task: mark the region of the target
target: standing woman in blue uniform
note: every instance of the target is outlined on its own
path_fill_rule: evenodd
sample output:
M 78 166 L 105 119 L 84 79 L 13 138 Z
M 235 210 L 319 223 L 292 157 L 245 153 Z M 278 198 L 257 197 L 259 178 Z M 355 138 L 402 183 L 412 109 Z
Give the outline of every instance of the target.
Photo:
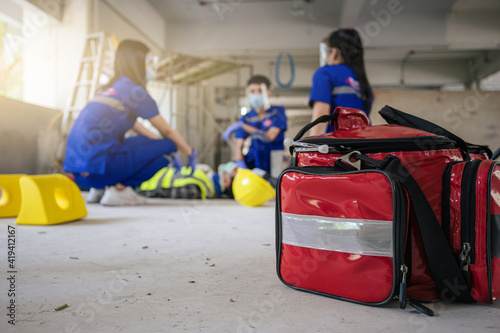
M 131 40 L 125 40 L 120 43 L 115 56 L 115 75 L 107 85 L 103 87 L 81 112 L 72 127 L 67 140 L 66 153 L 63 170 L 73 174 L 76 182 L 82 187 L 92 188 L 86 202 L 99 202 L 104 205 L 136 205 L 145 203 L 145 198 L 138 195 L 132 187 L 137 186 L 154 175 L 157 171 L 166 166 L 172 161 L 176 167 L 181 166 L 179 157 L 173 154 L 178 150 L 188 156 L 188 164 L 194 168 L 197 160 L 197 153 L 176 130 L 169 125 L 160 114 L 156 103 L 145 89 L 146 81 L 154 76 L 153 60 L 147 46 L 140 42 Z M 137 120 L 138 116 L 148 120 L 165 138 L 160 137 L 144 127 Z M 132 129 L 140 135 L 125 138 L 125 133 Z
M 222 136 L 223 140 L 227 141 L 231 133 L 235 132 L 235 138 L 237 139 L 235 155 L 235 162 L 239 168 L 249 169 L 258 168 L 270 173 L 271 165 L 271 150 L 284 150 L 284 133 L 287 128 L 287 119 L 284 107 L 280 106 L 269 105 L 267 101 L 271 94 L 271 86 L 268 78 L 261 75 L 257 75 L 250 78 L 248 82 L 246 91 L 249 102 L 252 109 L 246 114 L 236 123 L 228 127 Z M 245 156 L 243 152 L 244 140 L 249 137 L 251 138 L 251 144 L 248 152 Z
M 321 67 L 314 73 L 310 97 L 309 104 L 313 109 L 312 121 L 323 115 L 331 115 L 337 106 L 347 107 L 361 109 L 369 116 L 370 111 L 373 98 L 373 92 L 366 75 L 364 63 L 362 40 L 356 30 L 351 29 L 340 29 L 333 32 L 323 44 L 321 50 Z M 310 134 L 314 136 L 334 131 L 333 125 L 323 123 L 317 125 L 311 129 Z

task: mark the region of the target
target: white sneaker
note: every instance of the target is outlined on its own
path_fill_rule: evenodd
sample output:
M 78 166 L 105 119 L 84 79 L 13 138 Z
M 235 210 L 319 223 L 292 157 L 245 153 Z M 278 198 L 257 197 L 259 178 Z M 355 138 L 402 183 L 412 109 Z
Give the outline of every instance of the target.
M 146 198 L 138 194 L 129 186 L 122 190 L 117 189 L 114 185 L 106 189 L 100 203 L 105 206 L 119 206 L 138 205 L 142 205 L 146 204 Z
M 86 202 L 89 203 L 99 203 L 102 198 L 104 194 L 105 190 L 103 189 L 90 188 L 89 192 L 86 198 Z

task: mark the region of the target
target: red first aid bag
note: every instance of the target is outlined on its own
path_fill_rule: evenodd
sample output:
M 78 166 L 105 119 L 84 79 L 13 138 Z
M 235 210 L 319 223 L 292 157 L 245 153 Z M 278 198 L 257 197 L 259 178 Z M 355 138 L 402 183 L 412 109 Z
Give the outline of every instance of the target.
M 474 290 L 457 264 L 456 253 L 449 246 L 440 224 L 442 206 L 443 174 L 448 164 L 476 158 L 487 159 L 491 153 L 486 147 L 471 145 L 447 132 L 436 134 L 413 127 L 394 125 L 369 126 L 369 122 L 363 111 L 346 108 L 337 108 L 332 116 L 323 116 L 303 128 L 291 143 L 291 166 L 283 172 L 279 179 L 277 197 L 277 263 L 278 275 L 285 284 L 298 289 L 365 304 L 380 305 L 397 296 L 402 308 L 407 302 L 428 314 L 428 310 L 417 302 L 441 299 L 449 301 L 473 302 L 470 289 Z M 315 124 L 332 121 L 336 131 L 315 137 L 301 138 Z M 406 113 L 387 107 L 397 119 Z

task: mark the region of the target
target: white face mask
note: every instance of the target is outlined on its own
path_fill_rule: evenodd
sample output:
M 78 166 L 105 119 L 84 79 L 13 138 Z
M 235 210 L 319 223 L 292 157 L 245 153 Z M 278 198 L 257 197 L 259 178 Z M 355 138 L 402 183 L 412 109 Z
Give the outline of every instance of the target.
M 257 86 L 253 85 L 250 86 L 252 87 L 247 88 L 246 92 L 249 103 L 252 108 L 256 109 L 265 108 L 266 110 L 270 108 L 270 104 L 268 96 L 267 89 L 266 85 L 262 83 L 261 85 L 260 83 L 260 91 L 259 91 Z
M 156 75 L 155 71 L 152 70 L 148 68 L 146 70 L 146 81 L 148 82 L 154 79 L 155 75 Z
M 326 65 L 326 61 L 328 49 L 328 47 L 326 43 L 320 43 L 319 50 L 320 48 L 320 67 L 324 67 Z

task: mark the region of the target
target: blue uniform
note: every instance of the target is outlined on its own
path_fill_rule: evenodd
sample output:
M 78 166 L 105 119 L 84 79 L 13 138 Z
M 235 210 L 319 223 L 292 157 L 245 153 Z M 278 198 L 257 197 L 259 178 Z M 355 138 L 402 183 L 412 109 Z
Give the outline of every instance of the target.
M 313 77 L 312 87 L 310 95 L 309 105 L 312 107 L 315 101 L 318 101 L 330 104 L 331 108 L 331 115 L 337 106 L 348 107 L 364 110 L 368 117 L 369 113 L 364 107 L 365 101 L 360 97 L 361 95 L 358 79 L 351 67 L 344 64 L 329 65 L 319 68 L 315 73 Z M 329 125 L 326 132 L 334 132 L 334 127 Z
M 272 150 L 284 150 L 284 133 L 287 128 L 287 119 L 284 107 L 280 106 L 271 106 L 266 112 L 263 118 L 259 120 L 257 112 L 253 109 L 241 118 L 242 122 L 261 130 L 251 135 L 252 139 L 249 151 L 245 157 L 245 163 L 250 169 L 257 168 L 270 172 L 270 154 Z M 272 127 L 276 127 L 282 130 L 273 141 L 269 141 L 263 133 Z M 242 128 L 236 131 L 235 136 L 237 138 L 245 139 L 250 135 Z
M 214 186 L 215 192 L 216 195 L 218 196 L 222 195 L 222 190 L 220 184 L 220 177 L 218 173 L 214 173 L 212 177 L 212 182 Z
M 101 188 L 118 183 L 126 185 L 135 186 L 150 178 L 160 169 L 168 165 L 168 160 L 163 156 L 177 151 L 174 143 L 169 139 L 152 140 L 142 136 L 124 138 L 125 133 L 133 127 L 137 117 L 148 119 L 159 114 L 156 103 L 142 86 L 138 85 L 126 77 L 120 76 L 112 86 L 106 90 L 98 93 L 83 109 L 73 125 L 69 134 L 66 147 L 66 153 L 63 170 L 74 174 L 76 182 L 83 187 L 90 187 Z M 90 176 L 81 176 L 83 172 Z

